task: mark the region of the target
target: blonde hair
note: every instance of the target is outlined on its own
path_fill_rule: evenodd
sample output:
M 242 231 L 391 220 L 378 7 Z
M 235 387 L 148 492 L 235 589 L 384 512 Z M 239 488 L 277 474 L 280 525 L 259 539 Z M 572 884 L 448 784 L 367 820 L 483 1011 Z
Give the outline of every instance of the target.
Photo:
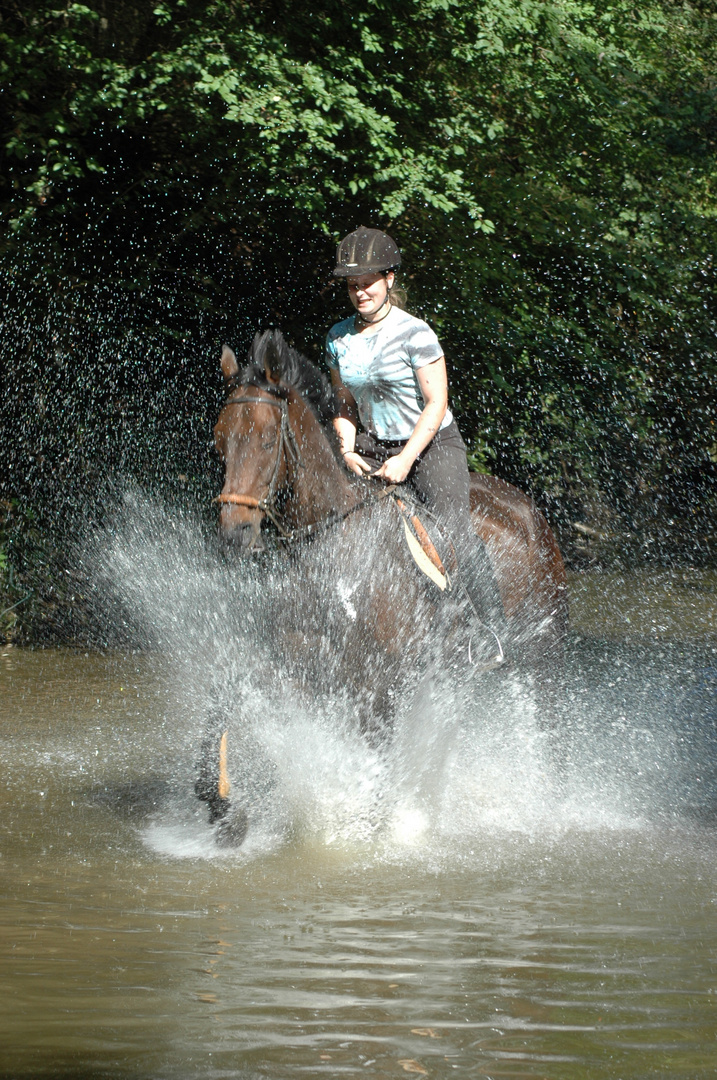
M 396 271 L 394 271 L 394 283 L 389 292 L 389 298 L 391 305 L 396 307 L 402 310 L 406 310 L 407 300 L 407 291 L 405 286 L 397 281 Z

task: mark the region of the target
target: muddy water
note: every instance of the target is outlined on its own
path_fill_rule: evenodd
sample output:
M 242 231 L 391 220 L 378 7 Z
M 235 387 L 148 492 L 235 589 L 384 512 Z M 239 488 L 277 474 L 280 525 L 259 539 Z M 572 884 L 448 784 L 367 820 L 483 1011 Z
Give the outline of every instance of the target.
M 264 745 L 281 780 L 238 852 L 221 849 L 190 789 L 200 730 L 185 683 L 192 677 L 170 648 L 137 655 L 3 649 L 0 659 L 0 892 L 0 1076 L 138 1077 L 461 1076 L 576 1078 L 711 1077 L 717 1072 L 717 656 L 713 631 L 713 580 L 704 575 L 616 582 L 586 577 L 573 583 L 575 627 L 569 650 L 566 765 L 557 773 L 522 687 L 494 682 L 473 691 L 479 703 L 448 725 L 438 703 L 425 699 L 415 708 L 411 766 L 382 775 L 380 763 L 325 716 L 304 716 L 297 705 L 263 717 L 271 731 Z

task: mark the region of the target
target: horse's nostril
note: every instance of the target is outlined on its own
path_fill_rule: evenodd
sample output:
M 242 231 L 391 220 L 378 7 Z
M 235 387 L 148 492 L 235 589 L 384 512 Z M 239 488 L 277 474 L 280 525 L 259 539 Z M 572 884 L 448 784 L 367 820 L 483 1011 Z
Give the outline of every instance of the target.
M 256 550 L 263 550 L 260 529 L 251 522 L 236 522 L 221 529 L 221 538 L 224 545 L 228 548 L 241 551 Z

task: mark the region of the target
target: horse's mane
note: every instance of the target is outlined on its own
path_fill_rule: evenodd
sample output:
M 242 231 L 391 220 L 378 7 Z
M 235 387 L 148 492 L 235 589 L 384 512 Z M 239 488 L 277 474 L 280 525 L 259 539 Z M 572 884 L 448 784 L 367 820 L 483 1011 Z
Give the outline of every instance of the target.
M 253 385 L 277 396 L 286 397 L 286 387 L 293 388 L 315 412 L 322 424 L 328 424 L 337 416 L 338 406 L 334 391 L 327 377 L 308 359 L 287 343 L 280 330 L 275 329 L 256 334 L 248 353 L 248 363 L 232 381 L 237 385 Z

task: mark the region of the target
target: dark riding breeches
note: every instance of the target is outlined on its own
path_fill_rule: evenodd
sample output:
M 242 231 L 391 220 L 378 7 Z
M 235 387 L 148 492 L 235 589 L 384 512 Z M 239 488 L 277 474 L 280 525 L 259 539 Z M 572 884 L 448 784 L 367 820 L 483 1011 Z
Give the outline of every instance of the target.
M 439 431 L 418 458 L 410 471 L 406 482 L 449 532 L 468 592 L 482 619 L 498 632 L 504 621 L 504 614 L 498 586 L 484 544 L 474 531 L 470 514 L 469 481 L 465 445 L 456 424 L 454 420 L 444 429 Z M 377 467 L 390 457 L 399 454 L 406 442 L 380 441 L 366 431 L 356 436 L 356 449 L 369 463 L 375 463 Z

